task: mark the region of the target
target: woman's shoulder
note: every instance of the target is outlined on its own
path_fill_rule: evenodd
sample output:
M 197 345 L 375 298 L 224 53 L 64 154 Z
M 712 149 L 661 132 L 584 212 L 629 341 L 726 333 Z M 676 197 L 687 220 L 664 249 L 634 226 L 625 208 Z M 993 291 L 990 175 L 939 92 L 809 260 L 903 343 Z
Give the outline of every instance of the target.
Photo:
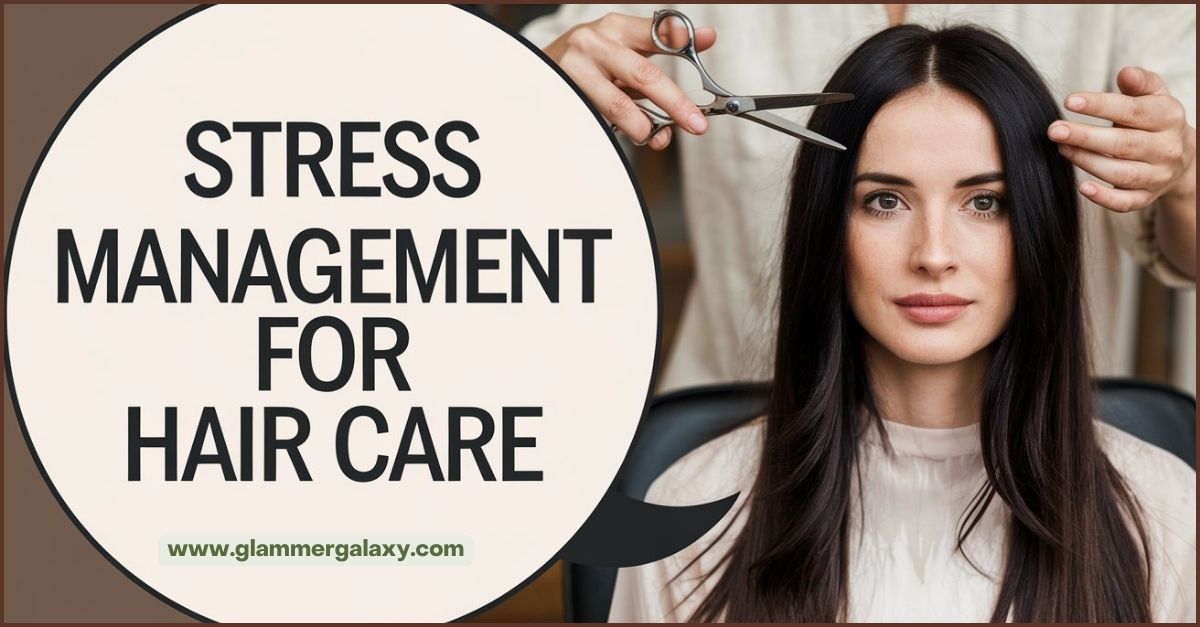
M 1172 454 L 1116 427 L 1097 422 L 1099 442 L 1111 462 L 1130 488 L 1140 507 L 1149 537 L 1151 561 L 1153 619 L 1157 622 L 1195 621 L 1196 533 L 1196 472 L 1184 461 Z
M 700 504 L 723 498 L 737 492 L 745 493 L 752 485 L 758 468 L 765 421 L 760 417 L 720 436 L 691 451 L 675 462 L 653 482 L 646 495 L 646 501 L 654 504 L 679 506 Z
M 1117 471 L 1121 473 L 1139 498 L 1156 501 L 1157 508 L 1176 513 L 1189 512 L 1194 521 L 1196 484 L 1195 471 L 1182 459 L 1119 428 L 1102 422 L 1097 422 L 1099 444 Z

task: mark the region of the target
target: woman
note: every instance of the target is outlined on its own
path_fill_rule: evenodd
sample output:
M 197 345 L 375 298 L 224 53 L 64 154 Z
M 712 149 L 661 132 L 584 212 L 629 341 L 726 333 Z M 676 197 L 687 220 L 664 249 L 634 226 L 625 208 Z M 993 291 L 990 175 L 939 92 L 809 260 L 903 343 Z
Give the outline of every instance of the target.
M 843 63 L 823 91 L 856 93 L 855 102 L 817 109 L 808 127 L 849 147 L 845 154 L 806 147 L 799 152 L 784 238 L 774 387 L 766 417 L 693 451 L 652 486 L 648 501 L 669 504 L 696 503 L 743 491 L 729 520 L 680 555 L 619 574 L 611 620 L 848 621 L 1107 621 L 1195 620 L 1195 474 L 1172 455 L 1094 420 L 1080 273 L 1080 230 L 1073 171 L 1043 131 L 1059 114 L 1048 90 L 1026 60 L 1003 40 L 981 29 L 899 26 L 872 36 Z

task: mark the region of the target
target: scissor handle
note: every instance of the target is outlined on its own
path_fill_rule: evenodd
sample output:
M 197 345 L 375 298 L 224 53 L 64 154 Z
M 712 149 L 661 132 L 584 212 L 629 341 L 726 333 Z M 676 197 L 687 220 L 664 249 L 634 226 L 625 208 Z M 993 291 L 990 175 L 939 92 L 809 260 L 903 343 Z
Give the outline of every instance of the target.
M 708 74 L 699 59 L 695 44 L 695 32 L 693 24 L 689 18 L 681 12 L 673 9 L 656 10 L 652 17 L 651 32 L 652 41 L 661 53 L 677 56 L 688 60 L 698 71 L 704 89 L 715 96 L 730 98 L 732 94 L 715 83 Z M 658 31 L 663 22 L 670 18 L 678 18 L 687 30 L 687 41 L 678 48 L 669 46 L 659 38 Z M 634 140 L 635 145 L 642 146 L 646 144 L 663 129 L 675 123 L 670 117 L 639 104 L 639 107 L 651 122 L 651 132 L 640 141 Z M 618 130 L 614 123 L 610 128 L 614 133 Z
M 692 55 L 684 55 L 688 50 L 695 54 L 695 33 L 693 24 L 687 16 L 679 11 L 671 9 L 655 10 L 652 22 L 651 35 L 653 42 L 660 51 L 664 53 L 688 57 Z M 658 32 L 663 22 L 672 17 L 676 17 L 685 25 L 688 36 L 686 42 L 681 46 L 677 48 L 668 45 L 660 39 Z
M 661 114 L 638 103 L 639 108 L 647 116 L 651 123 L 651 129 L 648 135 L 641 141 L 631 138 L 632 143 L 637 146 L 644 146 L 650 142 L 652 138 L 656 135 L 663 129 L 674 124 L 674 121 L 669 117 Z M 614 134 L 618 132 L 618 128 L 615 124 L 611 124 L 610 129 Z
M 710 77 L 700 61 L 695 44 L 695 32 L 693 24 L 687 16 L 678 10 L 670 9 L 664 9 L 654 11 L 651 28 L 651 39 L 660 52 L 686 59 L 694 66 L 700 75 L 702 85 L 705 90 L 717 96 L 732 96 L 733 94 L 716 84 Z M 681 46 L 677 48 L 669 46 L 660 39 L 658 31 L 663 22 L 671 17 L 678 18 L 684 25 L 687 32 L 687 41 Z

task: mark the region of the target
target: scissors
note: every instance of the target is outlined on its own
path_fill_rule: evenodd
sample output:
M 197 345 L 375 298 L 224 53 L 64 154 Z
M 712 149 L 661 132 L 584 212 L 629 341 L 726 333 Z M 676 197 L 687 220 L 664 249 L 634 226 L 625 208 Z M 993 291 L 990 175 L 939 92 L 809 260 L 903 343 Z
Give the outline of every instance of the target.
M 842 151 L 846 148 L 841 144 L 777 115 L 767 112 L 768 109 L 778 109 L 829 104 L 852 100 L 855 95 L 846 93 L 787 94 L 776 95 L 738 96 L 717 85 L 707 72 L 700 60 L 695 45 L 695 34 L 693 24 L 687 16 L 675 9 L 657 10 L 653 16 L 650 35 L 659 52 L 688 60 L 699 73 L 704 90 L 714 96 L 714 100 L 706 105 L 699 105 L 700 112 L 705 116 L 731 115 L 747 119 L 813 144 Z M 678 18 L 686 28 L 687 40 L 680 48 L 671 47 L 659 39 L 658 30 L 663 21 L 673 17 Z M 649 142 L 659 131 L 676 123 L 670 117 L 661 112 L 639 103 L 639 107 L 651 121 L 651 133 L 643 140 L 634 144 L 641 146 Z M 614 124 L 611 129 L 616 132 L 617 128 Z

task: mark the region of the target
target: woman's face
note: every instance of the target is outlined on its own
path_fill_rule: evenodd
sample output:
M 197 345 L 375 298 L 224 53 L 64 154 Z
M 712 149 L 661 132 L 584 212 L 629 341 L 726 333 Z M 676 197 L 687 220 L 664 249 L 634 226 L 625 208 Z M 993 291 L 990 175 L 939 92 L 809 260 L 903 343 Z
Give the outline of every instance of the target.
M 913 364 L 934 365 L 956 363 L 981 352 L 999 335 L 1012 315 L 1016 296 L 1010 225 L 1000 152 L 992 123 L 985 111 L 966 95 L 942 87 L 922 86 L 903 93 L 883 106 L 867 127 L 854 177 L 848 232 L 848 294 L 854 315 L 871 338 L 899 359 Z

